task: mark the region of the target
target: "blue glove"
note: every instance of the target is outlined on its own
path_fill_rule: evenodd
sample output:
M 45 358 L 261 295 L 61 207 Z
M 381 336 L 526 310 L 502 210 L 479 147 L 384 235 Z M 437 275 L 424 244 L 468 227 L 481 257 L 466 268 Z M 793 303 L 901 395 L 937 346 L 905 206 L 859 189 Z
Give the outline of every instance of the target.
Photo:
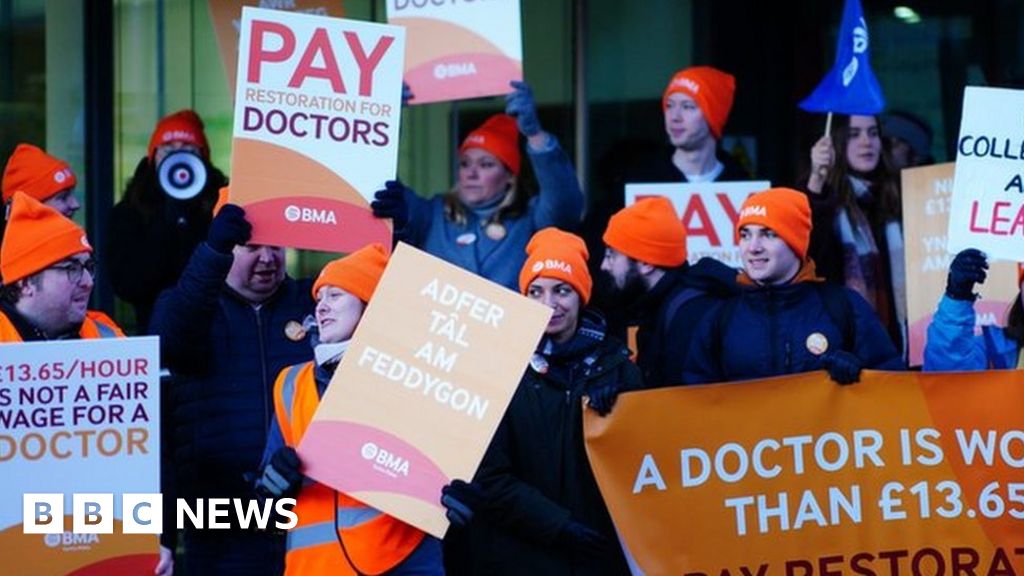
M 285 446 L 275 452 L 266 466 L 261 477 L 257 480 L 256 487 L 257 494 L 266 498 L 274 498 L 291 497 L 298 493 L 303 480 L 303 475 L 300 470 L 301 463 L 293 447 Z
M 595 555 L 605 553 L 610 543 L 608 539 L 600 533 L 585 525 L 575 520 L 569 520 L 556 536 L 555 540 L 559 547 L 570 550 L 581 555 Z
M 985 255 L 977 249 L 970 248 L 959 252 L 951 263 L 947 279 L 946 293 L 951 299 L 970 301 L 975 301 L 974 287 L 975 283 L 982 283 L 986 280 L 988 265 Z
M 233 204 L 226 204 L 220 210 L 212 221 L 207 236 L 207 244 L 215 251 L 222 254 L 231 254 L 235 246 L 247 244 L 251 237 L 251 226 L 245 218 L 245 211 L 240 207 Z
M 402 90 L 401 103 L 402 107 L 406 107 L 409 103 L 415 96 L 407 83 L 403 81 L 402 86 Z
M 374 200 L 370 205 L 375 217 L 380 218 L 392 218 L 394 230 L 402 230 L 409 221 L 408 205 L 405 199 L 405 194 L 408 188 L 398 180 L 390 180 L 385 183 L 385 188 L 375 192 Z
M 619 394 L 623 389 L 622 384 L 618 381 L 614 381 L 609 383 L 595 388 L 588 392 L 589 399 L 588 406 L 593 409 L 601 416 L 607 415 L 612 409 L 616 401 Z
M 843 350 L 828 350 L 822 357 L 822 362 L 825 368 L 828 372 L 832 380 L 841 385 L 848 385 L 859 381 L 860 373 L 863 367 L 863 363 L 858 357 L 851 353 Z
M 469 524 L 476 510 L 480 508 L 485 502 L 483 491 L 477 483 L 467 483 L 462 480 L 457 479 L 442 488 L 441 504 L 446 508 L 446 516 L 453 525 L 463 527 Z
M 506 96 L 506 113 L 516 118 L 519 130 L 524 136 L 529 137 L 541 133 L 541 128 L 531 87 L 525 83 L 511 80 L 510 84 L 515 90 Z

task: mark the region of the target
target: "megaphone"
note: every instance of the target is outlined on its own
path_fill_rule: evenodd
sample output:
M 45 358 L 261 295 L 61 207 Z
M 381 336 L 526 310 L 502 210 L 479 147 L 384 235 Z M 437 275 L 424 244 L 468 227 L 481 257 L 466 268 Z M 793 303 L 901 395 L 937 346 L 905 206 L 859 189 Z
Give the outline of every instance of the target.
M 190 200 L 199 194 L 205 186 L 207 181 L 207 171 L 202 159 L 194 153 L 186 151 L 179 151 L 168 155 L 160 164 L 158 168 L 158 181 L 161 188 L 167 195 L 178 200 Z

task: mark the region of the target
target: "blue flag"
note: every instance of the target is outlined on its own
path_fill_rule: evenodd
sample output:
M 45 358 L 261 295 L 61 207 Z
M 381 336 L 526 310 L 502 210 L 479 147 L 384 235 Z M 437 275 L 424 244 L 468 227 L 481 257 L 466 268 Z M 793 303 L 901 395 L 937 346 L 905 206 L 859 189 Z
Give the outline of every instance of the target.
M 859 0 L 846 0 L 837 46 L 837 53 L 834 65 L 811 95 L 799 103 L 800 108 L 809 112 L 831 112 L 852 115 L 876 115 L 885 108 L 885 100 L 877 80 L 870 67 L 868 54 L 869 40 L 867 27 Z

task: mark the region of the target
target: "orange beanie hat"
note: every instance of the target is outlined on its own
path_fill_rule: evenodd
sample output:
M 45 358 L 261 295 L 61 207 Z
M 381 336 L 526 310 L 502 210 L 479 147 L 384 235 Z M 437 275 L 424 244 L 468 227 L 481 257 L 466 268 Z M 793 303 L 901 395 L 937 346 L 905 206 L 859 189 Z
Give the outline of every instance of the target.
M 686 231 L 670 200 L 664 197 L 654 197 L 643 199 L 611 216 L 603 238 L 604 243 L 610 247 L 635 260 L 660 267 L 677 267 L 687 260 Z
M 527 258 L 520 272 L 519 283 L 521 293 L 526 294 L 531 282 L 539 277 L 552 278 L 564 281 L 575 289 L 585 305 L 590 299 L 592 287 L 592 280 L 587 265 L 589 254 L 584 241 L 576 235 L 562 231 L 554 227 L 548 227 L 535 233 L 526 247 Z
M 69 164 L 48 154 L 36 146 L 22 143 L 18 145 L 8 161 L 2 177 L 2 198 L 5 203 L 10 201 L 16 191 L 21 191 L 38 200 L 43 202 L 61 192 L 75 187 L 78 181 Z
M 199 148 L 203 158 L 209 159 L 209 147 L 204 131 L 204 125 L 201 119 L 194 111 L 185 109 L 165 117 L 158 122 L 149 142 L 148 155 L 152 162 L 154 158 L 155 151 L 158 146 L 173 142 L 185 143 Z
M 743 204 L 736 226 L 737 234 L 744 225 L 755 224 L 763 226 L 775 232 L 796 254 L 802 260 L 806 259 L 812 227 L 811 212 L 808 198 L 804 193 L 788 188 L 774 188 L 751 195 Z
M 319 289 L 324 286 L 334 286 L 342 289 L 358 298 L 365 303 L 369 302 L 380 280 L 388 261 L 389 255 L 380 243 L 375 243 L 363 247 L 339 259 L 334 260 L 325 265 L 318 276 L 312 288 L 313 299 L 316 299 Z
M 25 278 L 75 254 L 93 251 L 84 231 L 75 223 L 58 212 L 25 194 L 18 192 L 14 196 L 0 251 L 0 277 L 5 285 Z
M 513 174 L 518 175 L 520 171 L 521 158 L 518 146 L 518 130 L 515 119 L 506 114 L 495 114 L 489 118 L 479 127 L 470 133 L 465 139 L 459 149 L 460 155 L 470 148 L 481 148 L 497 157 Z
M 675 93 L 683 93 L 693 98 L 702 112 L 714 137 L 719 140 L 733 105 L 735 90 L 735 77 L 710 66 L 696 66 L 679 71 L 671 79 L 663 95 L 663 108 L 667 106 L 668 97 Z

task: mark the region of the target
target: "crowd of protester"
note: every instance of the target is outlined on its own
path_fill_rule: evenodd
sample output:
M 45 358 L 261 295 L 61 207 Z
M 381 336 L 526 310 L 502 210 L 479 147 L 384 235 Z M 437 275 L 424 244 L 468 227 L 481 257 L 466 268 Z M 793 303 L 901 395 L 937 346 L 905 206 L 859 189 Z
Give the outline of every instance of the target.
M 530 86 L 514 82 L 504 110 L 470 132 L 460 144 L 457 179 L 450 192 L 424 198 L 400 181 L 384 182 L 370 205 L 375 216 L 393 221 L 395 237 L 548 306 L 553 314 L 475 477 L 455 480 L 438 495 L 453 524 L 444 542 L 305 476 L 296 449 L 387 264 L 389 249 L 373 244 L 327 264 L 314 279 L 293 279 L 286 274 L 285 249 L 250 243 L 251 227 L 241 206 L 216 201 L 227 180 L 211 163 L 202 121 L 188 110 L 161 119 L 122 200 L 112 212 L 109 257 L 115 291 L 134 306 L 139 333 L 159 335 L 162 365 L 171 372 L 163 393 L 163 492 L 182 497 L 296 498 L 299 524 L 291 534 L 245 529 L 164 531 L 158 574 L 215 574 L 628 574 L 628 561 L 590 469 L 582 439 L 582 410 L 611 413 L 619 394 L 660 387 L 737 381 L 825 369 L 838 386 L 857 383 L 862 369 L 906 370 L 906 299 L 899 169 L 930 161 L 931 132 L 914 115 L 836 116 L 832 129 L 809 150 L 809 172 L 801 181 L 752 194 L 743 204 L 735 227 L 743 266 L 737 270 L 710 258 L 688 264 L 687 231 L 666 198 L 646 198 L 613 214 L 604 229 L 602 253 L 591 254 L 577 233 L 587 204 L 573 164 L 557 140 L 541 126 Z M 67 163 L 25 143 L 8 159 L 2 181 L 5 227 L 0 248 L 0 342 L 124 336 L 108 315 L 86 309 L 94 279 L 93 249 L 74 221 L 76 178 Z M 750 179 L 719 146 L 737 85 L 732 75 L 706 65 L 681 70 L 670 79 L 662 99 L 667 148 L 627 169 L 630 182 L 706 182 Z M 977 250 L 965 250 L 951 264 L 948 285 L 929 333 L 924 370 L 1018 368 L 1024 324 L 1020 298 L 1015 301 L 1007 326 L 975 335 L 974 286 L 986 279 L 987 257 Z M 157 172 L 167 154 L 185 151 L 198 157 L 210 179 L 194 197 L 181 199 L 162 193 Z M 591 299 L 601 289 L 604 303 L 637 328 L 634 350 Z M 537 181 L 536 192 L 521 182 L 522 142 Z M 601 278 L 590 277 L 598 261 Z

